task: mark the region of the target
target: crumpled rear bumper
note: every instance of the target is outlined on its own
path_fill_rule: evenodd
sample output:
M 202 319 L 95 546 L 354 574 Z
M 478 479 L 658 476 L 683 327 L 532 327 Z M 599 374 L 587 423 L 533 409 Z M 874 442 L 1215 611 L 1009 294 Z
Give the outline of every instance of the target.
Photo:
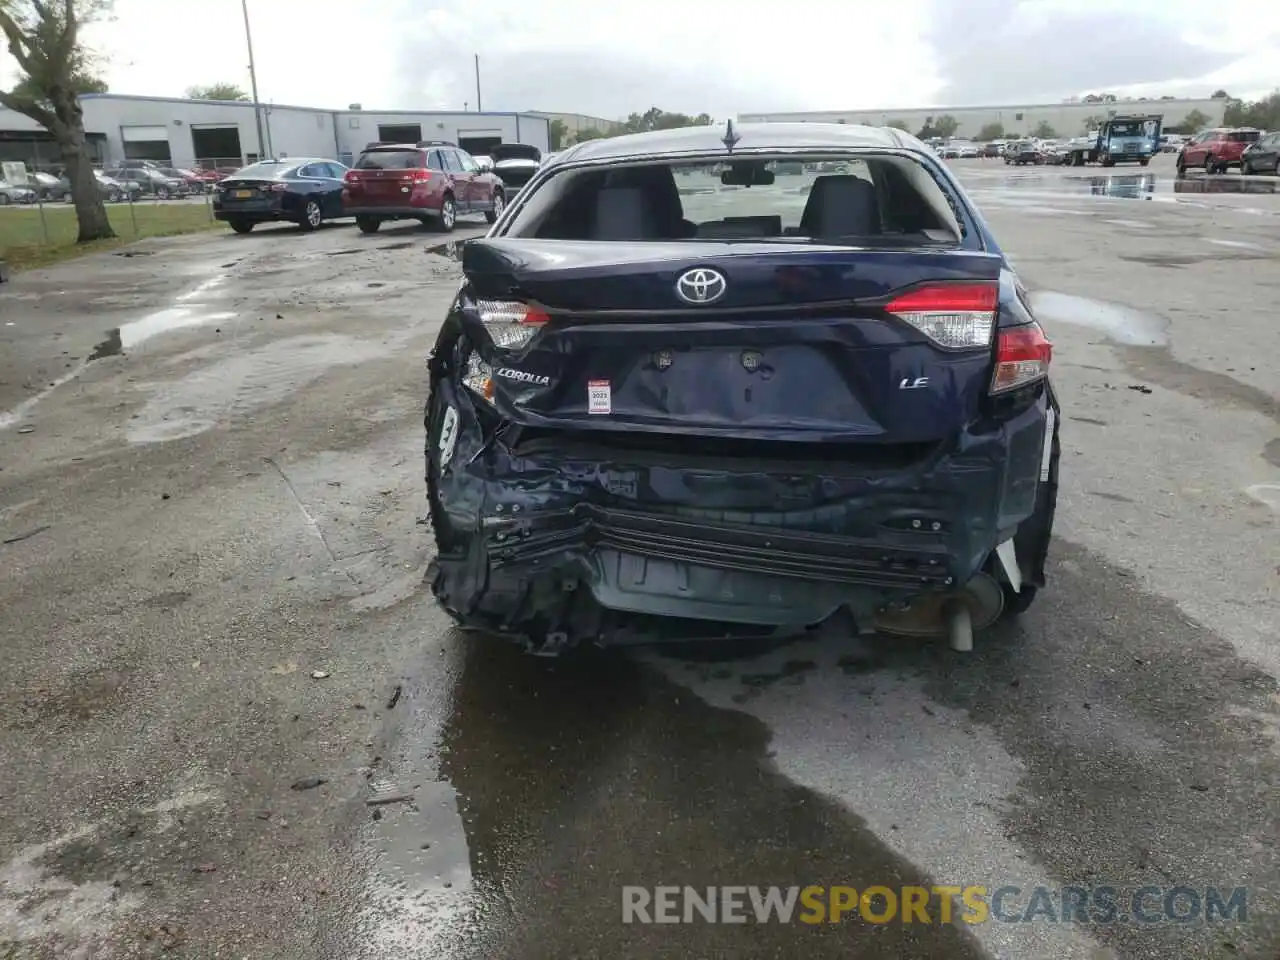
M 461 411 L 456 448 L 438 483 L 439 521 L 450 533 L 431 574 L 436 596 L 461 621 L 496 632 L 560 631 L 600 640 L 628 617 L 664 617 L 793 630 L 823 622 L 844 607 L 861 623 L 889 604 L 956 589 L 984 567 L 996 545 L 1013 535 L 1038 508 L 1050 396 L 1004 424 L 980 424 L 905 468 L 860 470 L 856 464 L 803 465 L 721 459 L 712 463 L 684 453 L 677 439 L 669 456 L 570 445 L 515 452 L 496 442 L 486 444 L 466 393 L 441 383 L 442 399 Z M 1048 525 L 1018 537 L 1024 583 L 1041 584 Z

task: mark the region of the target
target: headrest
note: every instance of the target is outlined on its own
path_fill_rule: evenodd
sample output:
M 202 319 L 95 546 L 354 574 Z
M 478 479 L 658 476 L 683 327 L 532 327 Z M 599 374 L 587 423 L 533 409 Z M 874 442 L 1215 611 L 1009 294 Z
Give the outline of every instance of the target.
M 594 215 L 591 234 L 592 239 L 605 240 L 646 240 L 658 238 L 652 192 L 639 187 L 605 187 L 596 193 Z
M 825 175 L 814 180 L 801 222 L 802 231 L 811 236 L 876 235 L 882 232 L 878 196 L 874 185 L 866 179 L 851 175 Z

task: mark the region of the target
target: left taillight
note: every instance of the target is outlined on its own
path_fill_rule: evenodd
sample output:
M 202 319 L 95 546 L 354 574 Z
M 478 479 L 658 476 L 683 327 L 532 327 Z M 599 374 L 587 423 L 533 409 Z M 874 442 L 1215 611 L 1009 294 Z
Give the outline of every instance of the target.
M 545 311 L 526 303 L 514 301 L 476 300 L 475 309 L 493 344 L 500 349 L 517 349 L 528 343 L 539 329 L 550 319 Z
M 992 380 L 991 394 L 1000 394 L 1033 384 L 1047 377 L 1052 356 L 1052 345 L 1038 324 L 1032 323 L 999 331 L 997 336 L 995 369 Z
M 495 347 L 502 350 L 518 349 L 528 343 L 549 318 L 548 314 L 536 307 L 519 301 L 476 300 L 473 305 L 479 318 Z M 467 388 L 490 404 L 493 405 L 495 388 L 493 368 L 473 349 L 467 357 L 462 379 Z
M 942 347 L 953 349 L 989 347 L 995 324 L 999 293 L 997 283 L 974 282 L 929 284 L 912 289 L 896 297 L 885 306 L 886 311 L 915 328 Z

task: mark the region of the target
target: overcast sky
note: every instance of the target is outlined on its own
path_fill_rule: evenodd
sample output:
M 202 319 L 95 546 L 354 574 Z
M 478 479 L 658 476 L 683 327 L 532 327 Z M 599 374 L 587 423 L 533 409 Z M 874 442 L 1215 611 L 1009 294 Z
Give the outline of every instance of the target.
M 722 118 L 741 112 L 1051 102 L 1096 90 L 1152 95 L 1206 96 L 1220 86 L 1239 96 L 1258 96 L 1280 85 L 1280 3 L 1185 0 L 877 0 L 650 0 L 634 5 L 588 0 L 249 0 L 261 98 L 281 103 L 337 108 L 357 101 L 367 109 L 477 109 L 473 53 L 480 54 L 481 106 L 493 110 L 554 110 L 614 118 L 652 107 Z M 249 87 L 243 22 L 239 0 L 200 0 L 189 5 L 168 0 L 117 0 L 114 22 L 94 28 L 90 38 L 106 58 L 103 72 L 115 92 L 174 96 L 193 85 L 227 81 Z

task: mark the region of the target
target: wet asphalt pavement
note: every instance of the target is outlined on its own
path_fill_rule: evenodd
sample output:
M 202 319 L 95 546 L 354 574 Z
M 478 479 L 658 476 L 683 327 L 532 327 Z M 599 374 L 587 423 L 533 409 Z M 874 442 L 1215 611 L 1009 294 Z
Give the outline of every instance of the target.
M 1055 344 L 1055 380 L 1064 406 L 1062 487 L 1049 587 L 1022 621 L 980 637 L 973 655 L 891 638 L 810 640 L 777 649 L 679 648 L 537 660 L 450 629 L 421 582 L 431 551 L 421 480 L 423 361 L 458 276 L 441 238 L 414 225 L 363 237 L 349 225 L 158 241 L 14 279 L 0 297 L 0 957 L 505 958 L 776 957 L 1257 958 L 1280 956 L 1280 627 L 1280 331 L 1280 196 L 1234 174 L 1175 187 L 1170 158 L 1145 169 L 1009 168 L 993 160 L 955 165 L 1023 276 Z M 975 885 L 1250 887 L 1247 922 L 1204 923 L 762 924 L 623 924 L 622 886 Z

